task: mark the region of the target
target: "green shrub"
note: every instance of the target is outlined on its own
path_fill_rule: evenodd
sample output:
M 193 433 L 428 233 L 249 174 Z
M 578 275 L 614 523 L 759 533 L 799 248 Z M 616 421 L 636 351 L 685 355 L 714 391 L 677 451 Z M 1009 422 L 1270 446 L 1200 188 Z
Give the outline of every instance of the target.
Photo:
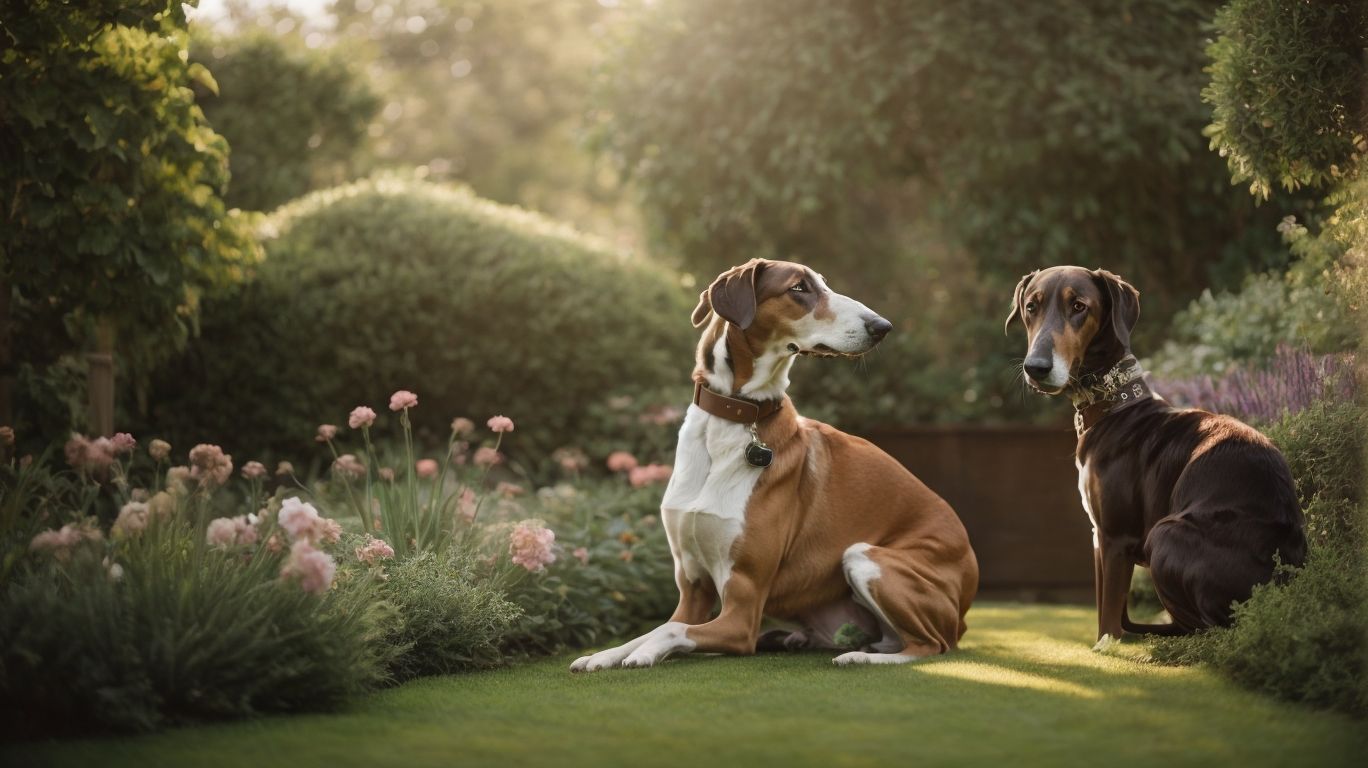
M 381 594 L 397 609 L 399 621 L 388 641 L 401 651 L 390 664 L 390 672 L 400 681 L 424 675 L 445 674 L 488 666 L 500 661 L 499 641 L 521 617 L 518 609 L 505 600 L 501 592 L 479 577 L 470 557 L 453 548 L 443 553 L 423 552 L 399 560 L 385 568 L 386 577 Z
M 1344 535 L 1347 521 L 1325 518 L 1342 505 L 1355 506 L 1364 500 L 1365 460 L 1365 437 L 1368 433 L 1368 409 L 1356 402 L 1341 403 L 1322 401 L 1310 408 L 1287 416 L 1263 430 L 1287 458 L 1302 503 L 1307 509 L 1309 527 L 1318 535 Z
M 139 538 L 120 541 L 106 555 L 104 546 L 86 546 L 62 558 L 39 554 L 0 591 L 0 720 L 15 730 L 71 731 L 92 729 L 147 730 L 169 722 L 208 718 L 238 717 L 260 712 L 327 709 L 384 680 L 390 648 L 383 641 L 392 618 L 368 577 L 340 579 L 321 598 L 279 578 L 280 559 L 263 552 L 245 563 L 240 553 L 205 547 L 203 529 L 180 517 L 153 521 Z
M 252 282 L 230 299 L 205 304 L 201 339 L 151 382 L 146 419 L 171 433 L 173 440 L 214 438 L 230 449 L 298 449 L 309 442 L 319 421 L 339 423 L 356 404 L 385 402 L 397 388 L 419 392 L 422 402 L 412 413 L 420 434 L 441 440 L 453 415 L 508 414 L 518 422 L 518 458 L 535 464 L 556 448 L 602 437 L 587 409 L 609 397 L 678 386 L 678 403 L 687 402 L 693 332 L 687 321 L 693 301 L 671 273 L 620 253 L 535 215 L 485 202 L 462 190 L 387 177 L 316 193 L 276 211 L 261 229 L 267 253 Z

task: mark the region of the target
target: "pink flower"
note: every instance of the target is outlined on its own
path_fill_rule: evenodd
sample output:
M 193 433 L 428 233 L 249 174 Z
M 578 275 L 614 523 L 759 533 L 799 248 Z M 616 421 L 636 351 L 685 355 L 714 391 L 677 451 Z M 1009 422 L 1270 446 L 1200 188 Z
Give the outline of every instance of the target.
M 655 464 L 632 468 L 629 473 L 629 481 L 633 487 L 641 487 L 655 483 L 667 481 L 672 473 L 672 469 L 669 465 Z
M 505 498 L 511 498 L 525 494 L 525 489 L 517 484 L 502 481 L 497 484 L 495 491 Z
M 389 404 L 390 410 L 397 412 L 418 406 L 418 398 L 416 394 L 406 390 L 399 390 L 392 394 Z
M 435 477 L 438 471 L 439 467 L 438 463 L 432 459 L 422 459 L 417 461 L 415 467 L 417 476 L 424 479 Z
M 466 523 L 473 523 L 478 507 L 478 498 L 471 489 L 467 487 L 462 490 L 458 502 L 460 515 Z
M 47 530 L 35 535 L 30 544 L 30 550 L 36 552 L 49 552 L 59 561 L 66 561 L 70 556 L 71 550 L 87 541 L 96 542 L 103 540 L 103 536 L 97 527 L 95 527 L 93 518 L 89 518 L 79 523 L 68 523 L 59 530 Z
M 115 433 L 111 441 L 114 453 L 119 455 L 132 453 L 137 444 L 136 440 L 128 433 Z
M 155 439 L 150 442 L 148 449 L 148 453 L 155 461 L 159 462 L 167 460 L 171 451 L 171 445 L 167 442 L 159 439 Z
M 552 550 L 555 538 L 554 532 L 537 521 L 525 521 L 515 526 L 510 535 L 510 545 L 509 550 L 512 562 L 531 572 L 541 571 L 557 558 Z
M 223 486 L 230 479 L 233 466 L 230 455 L 225 454 L 219 446 L 208 444 L 200 444 L 191 450 L 189 455 L 192 466 L 190 476 L 199 480 L 201 486 L 210 487 Z
M 115 457 L 113 441 L 102 437 L 92 441 L 80 434 L 74 432 L 64 447 L 64 454 L 69 465 L 81 471 L 94 474 L 102 474 L 113 462 Z
M 355 549 L 355 555 L 358 560 L 369 565 L 375 565 L 379 561 L 393 558 L 395 553 L 391 546 L 383 540 L 374 538 L 368 535 L 365 544 Z
M 234 545 L 237 538 L 237 528 L 231 518 L 217 518 L 209 523 L 206 533 L 206 541 L 211 546 L 225 549 Z
M 489 447 L 481 447 L 476 452 L 473 460 L 476 465 L 482 467 L 489 467 L 501 462 L 501 454 L 496 450 Z
M 475 425 L 473 421 L 464 417 L 456 417 L 451 424 L 451 429 L 454 434 L 458 436 L 464 436 L 472 434 L 475 430 Z
M 249 461 L 242 468 L 241 473 L 244 478 L 250 480 L 256 480 L 266 477 L 268 473 L 266 467 L 258 461 Z
M 315 543 L 332 535 L 333 530 L 329 523 L 336 525 L 335 521 L 327 521 L 319 515 L 317 510 L 312 504 L 303 502 L 297 497 L 284 499 L 276 520 L 293 542 L 304 541 Z M 336 533 L 341 533 L 338 527 Z
M 117 536 L 132 536 L 142 532 L 146 527 L 149 520 L 150 513 L 148 504 L 141 502 L 131 501 L 122 507 L 116 519 L 111 528 L 111 533 Z
M 323 518 L 316 530 L 319 542 L 326 544 L 332 544 L 336 543 L 340 540 L 342 529 L 340 523 L 333 519 L 327 518 Z
M 315 439 L 317 442 L 324 443 L 329 442 L 335 438 L 337 431 L 337 426 L 329 424 L 323 424 L 318 426 Z
M 283 476 L 292 475 L 294 472 L 294 468 L 291 462 L 287 461 L 280 461 L 275 472 L 276 476 Z
M 493 431 L 497 433 L 514 432 L 514 423 L 510 418 L 501 415 L 497 415 L 490 418 L 487 422 L 487 426 Z
M 183 493 L 190 490 L 191 475 L 192 471 L 189 467 L 181 466 L 169 467 L 166 473 L 166 488 L 173 493 Z
M 609 470 L 615 472 L 626 472 L 638 467 L 638 460 L 631 454 L 624 451 L 618 451 L 610 454 L 607 459 L 606 464 Z
M 393 468 L 385 467 L 378 470 L 378 475 L 381 480 L 392 482 L 395 478 L 395 472 Z
M 354 454 L 343 454 L 336 459 L 332 466 L 334 472 L 343 475 L 344 477 L 359 478 L 364 477 L 366 473 L 366 466 L 360 462 Z
M 297 579 L 302 590 L 309 593 L 322 594 L 328 590 L 335 574 L 336 565 L 329 555 L 316 549 L 308 541 L 296 541 L 291 548 L 290 554 L 280 573 L 282 579 Z
M 584 547 L 575 548 L 572 553 L 574 557 L 578 559 L 582 565 L 588 564 L 589 556 L 589 551 Z
M 374 422 L 376 418 L 376 414 L 374 410 L 365 406 L 357 406 L 350 414 L 348 420 L 348 424 L 351 429 L 369 428 Z

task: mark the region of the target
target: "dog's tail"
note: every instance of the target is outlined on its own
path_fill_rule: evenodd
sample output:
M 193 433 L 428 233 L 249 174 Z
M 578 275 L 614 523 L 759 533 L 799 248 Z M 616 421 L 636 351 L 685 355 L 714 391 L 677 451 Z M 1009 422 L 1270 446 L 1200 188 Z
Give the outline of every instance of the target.
M 1132 622 L 1128 615 L 1128 610 L 1123 608 L 1121 620 L 1122 626 L 1125 631 L 1131 633 L 1170 637 L 1189 634 L 1193 631 L 1177 623 L 1157 624 L 1140 624 Z

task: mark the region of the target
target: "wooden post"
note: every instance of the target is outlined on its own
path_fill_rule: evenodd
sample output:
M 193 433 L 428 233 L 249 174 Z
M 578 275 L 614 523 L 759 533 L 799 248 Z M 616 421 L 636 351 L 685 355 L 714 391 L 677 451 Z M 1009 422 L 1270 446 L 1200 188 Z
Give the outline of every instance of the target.
M 115 332 L 112 322 L 105 317 L 97 321 L 95 332 L 95 350 L 87 354 L 88 368 L 88 396 L 89 400 L 88 427 L 92 436 L 112 436 L 114 429 L 114 352 Z

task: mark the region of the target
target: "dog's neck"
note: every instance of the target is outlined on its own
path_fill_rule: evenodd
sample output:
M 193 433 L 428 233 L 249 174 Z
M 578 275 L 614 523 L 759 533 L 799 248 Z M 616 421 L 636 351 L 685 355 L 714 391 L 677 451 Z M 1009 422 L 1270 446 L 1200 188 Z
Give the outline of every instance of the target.
M 715 314 L 701 337 L 697 351 L 693 380 L 704 385 L 715 392 L 755 401 L 777 400 L 783 398 L 789 385 L 789 372 L 796 354 L 787 350 L 773 351 L 757 350 L 740 329 Z
M 1145 371 L 1133 354 L 1127 349 L 1121 357 L 1105 368 L 1096 368 L 1079 376 L 1076 383 L 1071 383 L 1067 389 L 1067 393 L 1075 409 L 1075 429 L 1080 436 L 1108 414 L 1137 403 L 1157 397 L 1145 380 Z

